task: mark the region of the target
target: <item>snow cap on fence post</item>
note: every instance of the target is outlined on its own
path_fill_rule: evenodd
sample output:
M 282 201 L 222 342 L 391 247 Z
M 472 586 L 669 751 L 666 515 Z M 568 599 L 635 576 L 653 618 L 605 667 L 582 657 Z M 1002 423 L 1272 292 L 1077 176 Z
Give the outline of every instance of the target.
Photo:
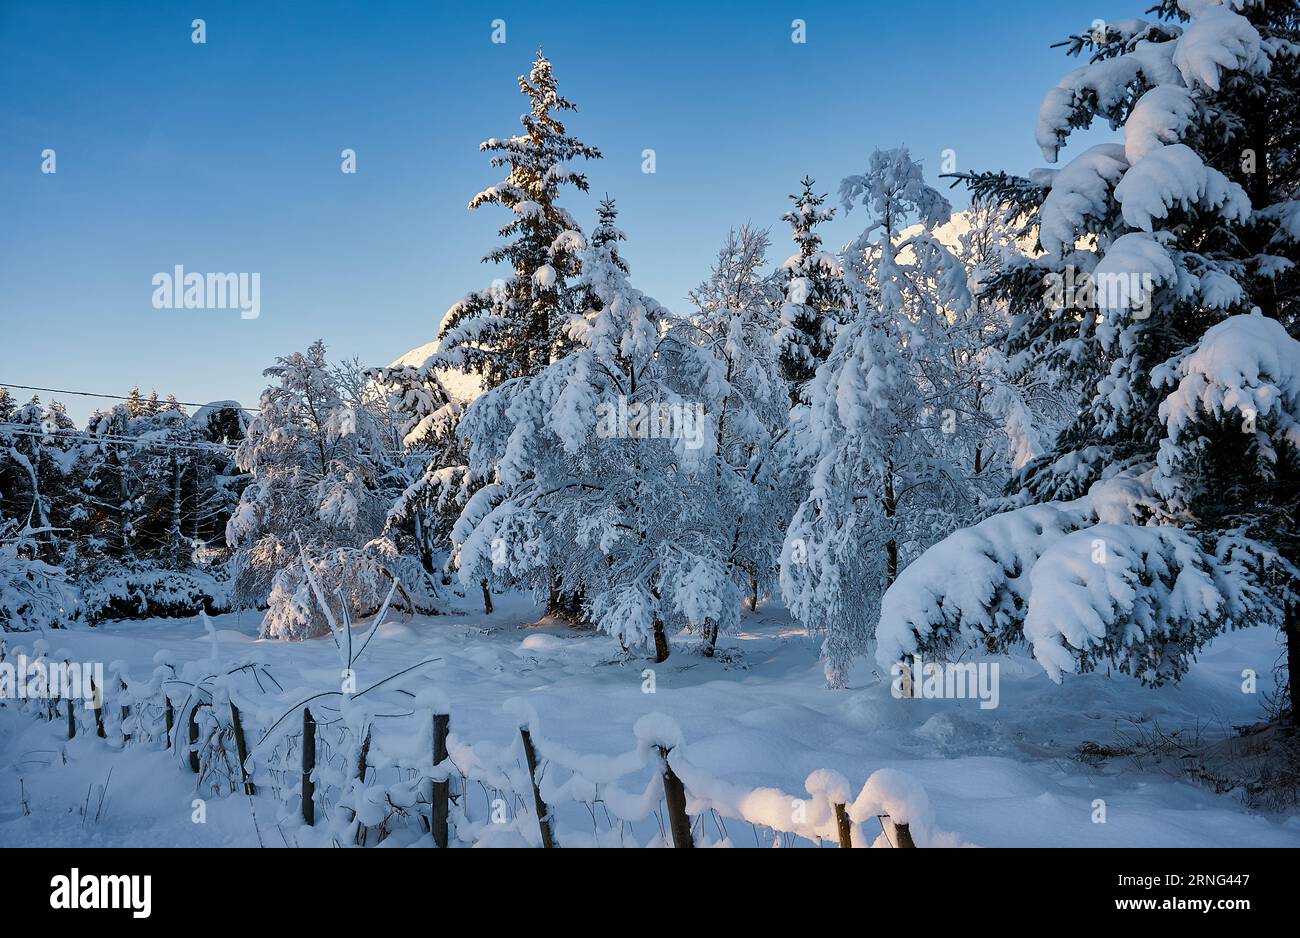
M 530 702 L 520 697 L 506 698 L 502 705 L 503 712 L 517 719 L 521 728 L 526 727 L 531 728 L 534 733 L 539 732 L 539 718 L 536 710 Z
M 876 771 L 868 778 L 861 792 L 849 809 L 849 818 L 858 824 L 881 815 L 887 815 L 892 823 L 909 825 L 914 833 L 922 836 L 917 839 L 925 839 L 925 833 L 928 829 L 931 811 L 928 796 L 923 787 L 912 777 L 896 769 L 884 768 Z
M 671 716 L 658 712 L 653 712 L 644 715 L 637 720 L 632 730 L 638 741 L 639 752 L 645 754 L 655 747 L 660 747 L 666 750 L 680 749 L 684 744 L 684 738 L 680 726 Z
M 823 796 L 832 804 L 847 804 L 851 798 L 851 788 L 847 778 L 840 773 L 830 769 L 818 769 L 809 774 L 805 782 L 805 788 L 809 795 L 814 797 Z

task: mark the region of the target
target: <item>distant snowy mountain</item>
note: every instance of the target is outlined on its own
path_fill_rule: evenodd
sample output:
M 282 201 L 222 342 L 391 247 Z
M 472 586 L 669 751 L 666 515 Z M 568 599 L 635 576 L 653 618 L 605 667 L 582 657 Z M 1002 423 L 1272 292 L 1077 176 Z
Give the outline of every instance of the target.
M 483 393 L 483 389 L 480 376 L 451 369 L 442 369 L 435 372 L 449 393 L 461 403 L 470 403 Z M 409 367 L 418 368 L 423 367 L 428 360 L 439 348 L 439 342 L 435 340 L 412 349 L 393 361 L 389 367 Z

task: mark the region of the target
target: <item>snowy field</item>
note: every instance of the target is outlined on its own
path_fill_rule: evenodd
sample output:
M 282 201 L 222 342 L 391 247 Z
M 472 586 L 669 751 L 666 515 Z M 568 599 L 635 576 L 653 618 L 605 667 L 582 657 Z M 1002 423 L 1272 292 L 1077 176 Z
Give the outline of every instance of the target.
M 898 700 L 863 658 L 844 691 L 826 690 L 815 644 L 775 606 L 744 617 L 741 632 L 721 639 L 718 658 L 705 659 L 680 636 L 671 659 L 661 665 L 623 655 L 613 638 L 544 621 L 528 599 L 504 596 L 495 613 L 426 618 L 397 615 L 381 627 L 358 667 L 362 687 L 427 657 L 440 659 L 400 681 L 412 693 L 433 688 L 450 703 L 454 738 L 509 747 L 516 738 L 515 697 L 532 707 L 540 739 L 588 754 L 614 756 L 634 748 L 633 725 L 648 712 L 668 713 L 680 725 L 691 764 L 739 788 L 770 787 L 801 795 L 808 773 L 825 768 L 842 772 L 855 793 L 872 771 L 898 768 L 924 786 L 932 807 L 931 828 L 921 835 L 932 845 L 1011 846 L 1300 846 L 1300 818 L 1250 812 L 1237 791 L 1220 794 L 1182 777 L 1180 759 L 1113 758 L 1093 765 L 1078 759 L 1078 747 L 1089 740 L 1107 746 L 1154 730 L 1212 741 L 1260 718 L 1260 697 L 1240 693 L 1242 669 L 1256 669 L 1266 693 L 1278 651 L 1276 634 L 1260 628 L 1219 637 L 1179 686 L 1153 693 L 1122 674 L 1070 676 L 1059 688 L 1028 658 L 1001 657 L 1000 706 L 982 711 L 975 700 Z M 44 722 L 10 704 L 0 708 L 0 846 L 256 846 L 260 840 L 269 847 L 321 843 L 323 828 L 310 829 L 264 793 L 210 798 L 205 824 L 192 823 L 195 779 L 170 752 L 133 742 L 125 753 L 88 732 L 67 743 L 62 720 Z M 167 649 L 178 662 L 211 658 L 214 645 L 198 619 L 119 622 L 49 634 L 51 649 L 68 648 L 74 660 L 125 661 L 132 676 L 151 673 L 156 652 Z M 299 643 L 258 641 L 256 613 L 214 619 L 220 662 L 259 661 L 287 687 L 329 684 L 338 668 L 330 639 Z M 558 810 L 557 835 L 561 846 L 591 845 L 593 820 L 572 803 Z M 709 823 L 710 842 L 771 847 L 773 836 L 732 820 L 722 834 Z M 432 846 L 428 835 L 390 838 L 386 845 Z M 643 669 L 655 667 L 656 693 L 643 693 Z M 1096 799 L 1105 801 L 1106 823 L 1093 823 Z M 640 831 L 641 842 L 656 843 L 653 831 Z

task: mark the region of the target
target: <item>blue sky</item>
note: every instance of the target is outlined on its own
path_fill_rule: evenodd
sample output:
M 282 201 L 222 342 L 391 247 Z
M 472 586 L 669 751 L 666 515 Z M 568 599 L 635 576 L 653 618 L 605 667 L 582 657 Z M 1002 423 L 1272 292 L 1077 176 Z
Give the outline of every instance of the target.
M 936 177 L 943 150 L 954 149 L 959 167 L 1025 171 L 1042 163 L 1032 136 L 1042 95 L 1073 63 L 1048 45 L 1100 18 L 1140 15 L 1142 2 L 993 0 L 825 3 L 540 3 L 340 2 L 46 3 L 0 0 L 0 319 L 4 324 L 0 382 L 122 393 L 135 384 L 193 402 L 235 397 L 252 406 L 272 358 L 322 337 L 334 355 L 379 365 L 432 338 L 448 305 L 493 276 L 478 258 L 493 245 L 502 210 L 466 211 L 468 199 L 501 176 L 476 149 L 480 139 L 514 133 L 525 105 L 515 83 L 542 45 L 565 94 L 580 106 L 568 128 L 606 156 L 586 167 L 595 197 L 607 191 L 618 199 L 635 284 L 675 310 L 704 275 L 728 227 L 747 221 L 772 227 L 778 262 L 788 254 L 788 234 L 779 218 L 805 172 L 833 195 L 842 176 L 861 169 L 872 147 L 906 143 Z M 244 321 L 235 310 L 154 310 L 151 277 L 180 263 L 192 271 L 260 272 L 262 316 Z M 590 230 L 595 198 L 570 193 L 566 204 Z M 852 214 L 826 229 L 834 247 L 856 233 Z M 79 423 L 96 404 L 86 399 L 64 398 Z M 340 150 L 356 150 L 358 173 L 340 173 Z M 191 43 L 192 18 L 206 19 L 207 44 Z M 57 150 L 57 175 L 39 172 L 45 148 Z M 507 43 L 491 43 L 491 21 L 506 20 Z M 807 22 L 807 43 L 789 41 L 795 17 Z M 640 172 L 645 148 L 656 150 L 656 173 Z

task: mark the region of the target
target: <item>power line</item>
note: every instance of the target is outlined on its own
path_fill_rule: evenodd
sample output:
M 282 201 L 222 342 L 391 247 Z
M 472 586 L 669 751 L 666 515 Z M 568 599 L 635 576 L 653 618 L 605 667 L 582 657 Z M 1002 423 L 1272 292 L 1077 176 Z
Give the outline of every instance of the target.
M 113 394 L 90 392 L 15 384 L 10 382 L 0 381 L 0 386 L 28 390 L 57 394 L 82 396 L 129 401 L 143 398 Z M 208 405 L 195 402 L 174 401 L 177 405 L 200 408 Z M 239 406 L 239 410 L 250 413 L 260 413 L 258 409 Z M 174 403 L 168 399 L 159 403 Z
M 188 443 L 174 440 L 149 440 L 147 436 L 131 437 L 108 434 L 103 435 L 63 428 L 56 428 L 46 431 L 27 424 L 0 422 L 0 431 L 9 434 L 39 438 L 56 438 L 98 444 L 107 443 L 147 449 L 172 449 L 206 451 L 216 450 L 224 452 L 233 451 L 235 447 L 220 443 L 196 441 Z
M 60 428 L 50 432 L 33 429 L 33 425 L 0 422 L 0 427 L 8 428 L 8 432 L 31 437 L 48 437 L 56 434 L 66 439 L 74 439 L 92 443 L 114 443 L 139 447 L 173 448 L 180 449 L 233 451 L 236 447 L 223 444 L 203 442 L 186 443 L 179 441 L 163 441 L 143 442 L 141 437 L 116 436 L 109 434 L 94 434 L 88 431 L 67 430 Z M 142 399 L 128 396 L 24 385 L 0 381 L 0 387 L 15 388 L 58 394 L 64 394 L 129 401 Z M 400 459 L 412 455 L 404 451 L 391 452 L 384 449 L 371 454 Z M 191 402 L 166 400 L 158 403 L 200 408 L 210 405 Z M 234 409 L 253 414 L 260 414 L 260 410 L 241 406 Z

